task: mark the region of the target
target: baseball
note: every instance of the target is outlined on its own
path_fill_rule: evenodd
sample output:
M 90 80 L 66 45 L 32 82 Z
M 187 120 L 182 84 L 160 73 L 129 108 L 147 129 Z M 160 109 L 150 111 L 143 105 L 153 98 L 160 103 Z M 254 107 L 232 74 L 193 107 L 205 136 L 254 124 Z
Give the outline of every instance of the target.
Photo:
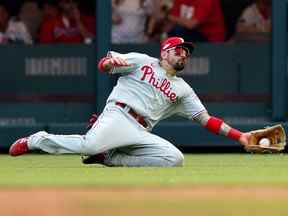
M 259 145 L 263 147 L 269 147 L 270 145 L 270 140 L 267 138 L 263 138 L 259 141 Z

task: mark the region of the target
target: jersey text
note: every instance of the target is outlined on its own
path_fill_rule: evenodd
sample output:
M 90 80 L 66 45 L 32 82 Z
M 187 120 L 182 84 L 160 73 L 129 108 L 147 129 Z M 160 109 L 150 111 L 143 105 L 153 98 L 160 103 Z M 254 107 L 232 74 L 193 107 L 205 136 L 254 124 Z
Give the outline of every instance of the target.
M 170 80 L 169 82 L 166 78 L 161 81 L 160 79 L 156 77 L 152 67 L 147 65 L 144 65 L 141 69 L 141 70 L 143 73 L 141 80 L 146 80 L 155 88 L 161 91 L 164 95 L 170 99 L 170 101 L 175 102 L 177 98 L 177 96 L 175 92 L 173 91 L 172 90 L 170 86 Z

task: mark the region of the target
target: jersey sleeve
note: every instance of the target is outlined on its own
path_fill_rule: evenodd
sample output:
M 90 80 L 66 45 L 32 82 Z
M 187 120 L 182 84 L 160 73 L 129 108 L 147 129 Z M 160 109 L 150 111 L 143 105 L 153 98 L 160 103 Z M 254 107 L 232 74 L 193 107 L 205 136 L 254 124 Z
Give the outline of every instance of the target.
M 206 108 L 204 106 L 201 101 L 195 93 L 192 88 L 190 88 L 189 93 L 182 97 L 177 109 L 178 116 L 179 115 L 189 119 L 193 119 L 201 113 L 204 112 L 206 112 Z
M 107 57 L 118 57 L 126 60 L 127 62 L 130 66 L 114 67 L 111 72 L 111 74 L 126 74 L 135 72 L 137 68 L 139 68 L 140 65 L 143 60 L 143 57 L 144 59 L 146 55 L 145 54 L 137 53 L 132 53 L 122 54 L 117 52 L 111 51 L 109 53 L 108 51 Z

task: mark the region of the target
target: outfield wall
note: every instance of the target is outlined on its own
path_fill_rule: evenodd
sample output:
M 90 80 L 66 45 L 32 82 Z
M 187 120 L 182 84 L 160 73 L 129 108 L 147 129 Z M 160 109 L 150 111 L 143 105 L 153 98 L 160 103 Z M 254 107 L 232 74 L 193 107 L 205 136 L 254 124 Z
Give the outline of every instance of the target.
M 55 133 L 85 133 L 85 123 L 91 113 L 104 104 L 98 95 L 108 95 L 115 82 L 115 78 L 106 76 L 97 72 L 95 49 L 94 45 L 60 45 L 58 46 L 37 46 L 33 47 L 21 46 L 7 46 L 0 47 L 0 56 L 2 60 L 2 73 L 6 73 L 0 81 L 0 148 L 7 148 L 15 138 L 28 135 L 42 129 Z M 183 71 L 183 76 L 194 88 L 211 114 L 222 117 L 234 126 L 244 129 L 254 129 L 271 123 L 271 72 L 270 49 L 269 44 L 236 44 L 232 45 L 226 44 L 220 45 L 204 44 L 198 46 L 197 50 L 191 60 L 187 70 Z M 172 118 L 161 123 L 154 129 L 156 133 L 180 145 L 209 145 L 214 142 L 218 145 L 232 145 L 231 141 L 217 137 L 208 133 L 197 125 L 186 120 L 178 118 Z M 157 57 L 159 49 L 159 44 L 148 44 L 144 46 L 135 45 L 131 46 L 113 46 L 113 49 L 122 52 L 137 51 L 144 52 Z M 98 81 L 104 78 L 109 80 L 103 84 Z
M 85 133 L 85 124 L 91 112 L 101 110 L 110 91 L 117 79 L 96 73 L 96 62 L 106 53 L 110 46 L 111 8 L 111 1 L 96 1 L 97 29 L 98 34 L 94 44 L 69 46 L 65 45 L 49 46 L 39 45 L 31 47 L 27 46 L 0 46 L 1 63 L 0 96 L 0 150 L 7 149 L 15 138 L 26 136 L 39 130 L 47 130 L 48 132 L 65 134 L 72 133 Z M 211 114 L 222 117 L 233 126 L 245 130 L 250 130 L 281 122 L 287 127 L 286 121 L 287 117 L 287 30 L 287 0 L 273 2 L 273 28 L 272 47 L 268 44 L 247 43 L 237 44 L 205 44 L 197 46 L 196 52 L 183 76 L 194 88 Z M 194 123 L 178 118 L 173 118 L 162 122 L 154 129 L 156 133 L 179 145 L 188 146 L 209 146 L 213 145 L 224 146 L 231 146 L 235 144 L 230 140 L 210 134 Z M 123 52 L 130 51 L 138 51 L 147 53 L 154 56 L 158 56 L 159 50 L 159 44 L 144 44 L 146 45 L 120 46 L 113 46 L 113 49 Z

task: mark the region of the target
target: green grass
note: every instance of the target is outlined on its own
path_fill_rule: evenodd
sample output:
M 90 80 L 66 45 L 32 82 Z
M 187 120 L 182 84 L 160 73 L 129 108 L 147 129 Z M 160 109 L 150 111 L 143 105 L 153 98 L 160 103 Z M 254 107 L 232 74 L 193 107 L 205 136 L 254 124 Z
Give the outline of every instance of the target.
M 193 215 L 206 216 L 227 216 L 258 215 L 265 216 L 276 215 L 283 216 L 288 215 L 287 203 L 288 199 L 288 158 L 287 154 L 279 155 L 221 154 L 188 154 L 185 159 L 185 166 L 181 168 L 110 168 L 99 165 L 82 165 L 79 156 L 71 155 L 60 156 L 46 155 L 29 155 L 13 158 L 6 155 L 0 155 L 0 196 L 1 210 L 3 214 L 18 216 L 17 208 L 9 208 L 9 204 L 16 199 L 22 200 L 20 208 L 24 206 L 29 213 L 23 215 L 35 216 L 41 211 L 34 208 L 48 205 L 46 215 L 61 215 L 65 216 L 88 215 L 115 215 L 122 216 L 137 215 L 142 216 L 146 215 L 187 216 Z M 55 203 L 61 203 L 61 205 L 52 205 Z M 16 198 L 15 191 L 19 192 Z
M 27 155 L 13 158 L 6 155 L 0 155 L 0 187 L 29 186 L 27 187 L 56 186 L 107 187 L 156 186 L 171 186 L 204 185 L 221 185 L 228 186 L 255 185 L 288 186 L 288 157 L 286 154 L 278 155 L 226 154 L 187 154 L 185 157 L 185 166 L 181 168 L 109 168 L 98 165 L 82 165 L 79 156 L 73 155 L 63 155 L 59 156 L 49 155 Z

